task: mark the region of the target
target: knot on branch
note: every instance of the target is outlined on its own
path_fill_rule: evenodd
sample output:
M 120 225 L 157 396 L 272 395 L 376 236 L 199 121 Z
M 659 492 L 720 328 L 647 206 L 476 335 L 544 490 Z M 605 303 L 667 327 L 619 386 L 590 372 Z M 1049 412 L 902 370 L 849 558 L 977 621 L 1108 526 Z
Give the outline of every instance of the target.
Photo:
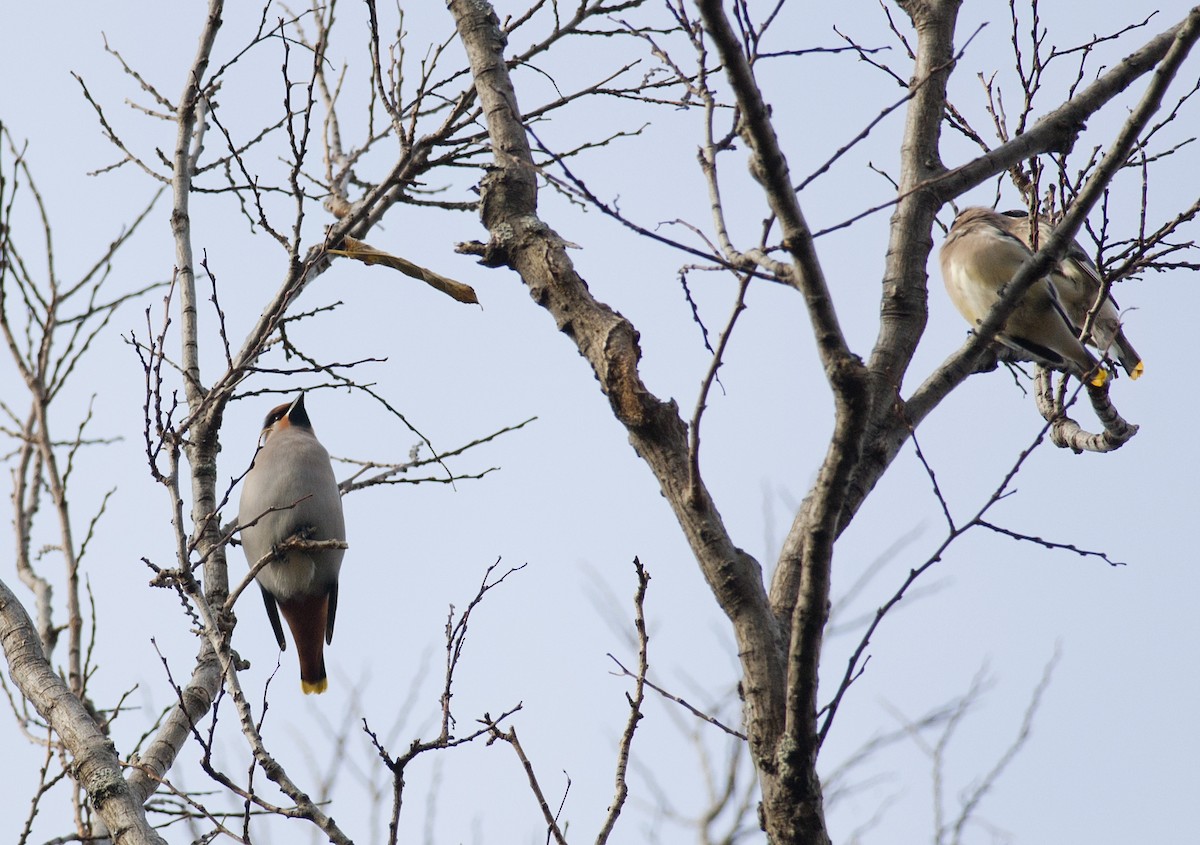
M 1048 140 L 1047 151 L 1064 155 L 1069 154 L 1079 136 L 1086 128 L 1086 121 L 1072 118 L 1061 118 L 1053 122 L 1053 131 Z
M 558 240 L 554 247 L 575 246 L 556 236 L 536 215 L 528 214 L 494 221 L 489 227 L 490 237 L 486 244 L 478 241 L 462 242 L 456 244 L 455 251 L 461 254 L 477 256 L 480 264 L 491 268 L 506 267 L 517 269 L 514 262 L 516 254 L 521 245 L 531 239 L 542 239 L 552 236 Z
M 1114 451 L 1122 446 L 1136 434 L 1140 427 L 1123 419 L 1111 401 L 1108 383 L 1101 387 L 1086 385 L 1087 393 L 1097 417 L 1104 430 L 1098 433 L 1088 432 L 1066 413 L 1071 402 L 1066 400 L 1062 384 L 1056 389 L 1050 371 L 1038 366 L 1035 384 L 1035 398 L 1039 411 L 1047 422 L 1051 423 L 1050 436 L 1052 442 L 1060 448 L 1068 448 L 1078 454 L 1085 451 L 1102 453 Z
M 99 768 L 94 771 L 88 773 L 84 785 L 86 789 L 89 801 L 95 810 L 100 811 L 106 802 L 115 797 L 126 795 L 128 791 L 128 787 L 125 781 L 120 775 L 119 770 L 112 770 L 105 768 Z M 111 742 L 106 742 L 104 750 L 115 756 L 117 752 Z
M 231 648 L 230 651 L 230 659 L 233 666 L 236 671 L 241 672 L 249 670 L 252 664 L 248 659 L 244 658 L 235 650 Z
M 1013 349 L 994 341 L 975 358 L 970 374 L 979 374 L 992 372 L 998 369 L 1001 364 L 1014 364 L 1025 363 L 1025 359 L 1020 357 Z
M 641 354 L 638 332 L 624 319 L 614 315 L 615 319 L 605 336 L 603 354 L 605 365 L 603 373 L 603 387 L 615 414 L 624 425 L 634 428 L 642 427 L 648 421 L 644 404 L 648 394 L 640 379 L 638 365 Z
M 869 395 L 868 390 L 869 373 L 861 357 L 854 354 L 837 356 L 829 365 L 827 370 L 829 381 L 839 395 L 850 404 Z
M 142 561 L 155 573 L 149 582 L 149 586 L 163 588 L 170 588 L 178 591 L 182 594 L 193 595 L 199 593 L 199 585 L 191 571 L 186 569 L 168 568 L 159 567 L 143 556 Z
M 501 261 L 495 264 L 495 257 L 491 245 L 478 241 L 470 241 L 466 242 L 460 242 L 455 245 L 455 252 L 464 255 L 470 255 L 479 258 L 479 263 L 489 267 L 502 266 L 507 262 Z
M 537 195 L 536 172 L 530 163 L 518 157 L 503 155 L 504 166 L 490 166 L 479 183 L 481 219 L 485 226 L 494 233 L 497 226 L 518 216 L 532 216 L 536 208 Z M 501 160 L 501 154 L 497 150 L 497 158 Z

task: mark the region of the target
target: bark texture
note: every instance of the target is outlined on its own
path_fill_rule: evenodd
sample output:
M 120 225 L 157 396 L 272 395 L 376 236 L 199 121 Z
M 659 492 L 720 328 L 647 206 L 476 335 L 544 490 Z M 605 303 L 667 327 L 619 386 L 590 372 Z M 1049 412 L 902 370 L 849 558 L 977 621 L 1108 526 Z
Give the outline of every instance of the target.
M 788 642 L 769 603 L 759 562 L 734 544 L 705 485 L 689 475 L 687 428 L 674 402 L 658 399 L 642 382 L 638 368 L 640 357 L 637 331 L 622 315 L 595 299 L 567 256 L 565 241 L 537 216 L 535 171 L 517 101 L 504 60 L 504 39 L 489 3 L 456 0 L 449 5 L 468 55 L 495 155 L 495 165 L 482 183 L 482 219 L 491 237 L 487 244 L 467 247 L 491 266 L 507 265 L 519 273 L 535 302 L 545 308 L 589 363 L 618 420 L 627 428 L 631 444 L 655 475 L 680 524 L 707 581 L 735 630 L 743 674 L 742 688 L 751 747 L 763 785 L 766 823 L 780 828 L 773 841 L 827 842 L 815 768 L 815 749 L 783 741 L 788 722 L 786 681 Z M 825 611 L 822 606 L 808 631 L 819 629 Z M 784 829 L 803 832 L 802 836 L 784 834 Z
M 165 840 L 154 831 L 147 820 L 140 796 L 127 785 L 114 745 L 100 729 L 83 704 L 47 661 L 34 625 L 7 585 L 0 581 L 0 640 L 14 683 L 62 740 L 71 753 L 73 776 L 87 793 L 91 805 L 105 825 L 114 845 L 165 845 Z
M 909 0 L 899 3 L 916 28 L 916 54 L 904 129 L 898 196 L 882 278 L 879 333 L 866 364 L 851 351 L 841 330 L 826 278 L 744 41 L 719 0 L 697 0 L 705 31 L 714 45 L 740 108 L 739 134 L 750 153 L 750 168 L 779 227 L 788 262 L 761 262 L 761 269 L 802 294 L 834 402 L 834 427 L 822 466 L 787 535 L 768 594 L 759 563 L 734 544 L 689 451 L 688 430 L 674 403 L 658 399 L 640 379 L 638 333 L 628 320 L 593 296 L 568 259 L 563 239 L 538 216 L 534 164 L 504 54 L 504 38 L 490 4 L 477 0 L 452 0 L 448 5 L 467 53 L 494 154 L 494 165 L 482 182 L 482 218 L 490 241 L 461 246 L 490 265 L 516 269 L 536 303 L 546 310 L 587 361 L 635 449 L 654 473 L 718 602 L 732 623 L 741 662 L 747 731 L 762 790 L 761 820 L 771 842 L 822 845 L 829 842 L 815 760 L 833 713 L 819 724 L 817 682 L 822 640 L 827 619 L 834 544 L 916 426 L 938 402 L 970 374 L 1019 296 L 1019 288 L 1046 271 L 1064 240 L 1050 242 L 1012 286 L 1015 290 L 969 344 L 926 379 L 906 403 L 903 381 L 927 319 L 928 266 L 934 217 L 945 202 L 1033 155 L 1069 149 L 1088 118 L 1150 69 L 1172 74 L 1170 58 L 1194 38 L 1186 21 L 1154 38 L 1011 141 L 951 171 L 942 161 L 939 142 L 946 109 L 946 85 L 956 61 L 954 38 L 960 0 Z M 1117 163 L 1125 154 L 1118 144 L 1109 153 Z

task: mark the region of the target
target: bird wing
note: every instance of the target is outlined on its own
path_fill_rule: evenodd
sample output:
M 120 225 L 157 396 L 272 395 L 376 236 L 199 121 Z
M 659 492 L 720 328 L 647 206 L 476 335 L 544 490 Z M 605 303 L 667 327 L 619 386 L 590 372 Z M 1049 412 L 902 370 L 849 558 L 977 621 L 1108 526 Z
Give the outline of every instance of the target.
M 325 639 L 327 644 L 332 642 L 336 612 L 338 595 L 338 583 L 335 579 L 330 589 L 328 595 L 328 606 Z
M 279 649 L 282 651 L 286 650 L 286 641 L 284 635 L 278 608 L 275 598 L 261 584 L 259 584 L 268 616 L 277 640 Z

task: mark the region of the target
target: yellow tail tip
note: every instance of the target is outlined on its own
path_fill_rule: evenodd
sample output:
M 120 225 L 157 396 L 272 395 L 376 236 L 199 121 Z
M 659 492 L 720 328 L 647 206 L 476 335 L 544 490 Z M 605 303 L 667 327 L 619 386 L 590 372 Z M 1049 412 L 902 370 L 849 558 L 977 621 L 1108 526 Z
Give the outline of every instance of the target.
M 1107 371 L 1100 367 L 1090 381 L 1091 385 L 1098 388 L 1103 386 L 1107 379 L 1108 375 Z
M 302 679 L 301 684 L 302 690 L 304 694 L 319 694 L 326 691 L 328 687 L 328 683 L 327 678 L 323 678 L 316 682 L 310 682 Z
M 1130 373 L 1131 379 L 1135 380 L 1141 377 L 1144 372 L 1144 363 L 1140 359 L 1136 365 Z

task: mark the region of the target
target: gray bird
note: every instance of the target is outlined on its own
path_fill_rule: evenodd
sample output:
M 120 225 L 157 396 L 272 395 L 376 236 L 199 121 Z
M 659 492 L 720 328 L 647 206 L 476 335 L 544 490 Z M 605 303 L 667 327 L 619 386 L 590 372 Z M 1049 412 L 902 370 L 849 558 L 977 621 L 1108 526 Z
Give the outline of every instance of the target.
M 1022 265 L 1032 254 L 1028 246 L 1010 231 L 1011 220 L 989 208 L 973 207 L 964 210 L 957 216 L 940 251 L 940 260 L 945 287 L 954 305 L 973 327 L 982 323 Z M 1073 324 L 1058 299 L 1055 289 L 1046 277 L 1037 280 L 1024 294 L 998 334 L 996 340 L 1041 364 L 1067 371 L 1099 388 L 1106 381 L 1107 373 L 1081 343 Z
M 1064 258 L 1050 276 L 1059 299 L 1078 332 L 1086 323 L 1088 313 L 1095 305 L 1101 291 L 1102 281 L 1097 267 L 1078 241 L 1072 241 Z M 1115 347 L 1116 358 L 1132 379 L 1138 379 L 1144 372 L 1144 363 L 1124 333 L 1115 299 L 1109 294 L 1101 305 L 1093 325 L 1091 344 L 1104 355 Z M 1003 216 L 1009 220 L 1009 230 L 1032 249 L 1031 232 L 1027 212 L 1023 210 L 1004 211 Z M 1039 222 L 1039 246 L 1044 245 L 1053 234 L 1053 227 L 1044 217 Z
M 310 540 L 346 540 L 341 498 L 328 453 L 317 440 L 305 409 L 303 394 L 290 403 L 275 407 L 266 417 L 254 461 L 244 481 L 239 510 L 242 546 L 251 567 L 288 537 L 299 535 Z M 280 650 L 287 649 L 279 614 L 287 621 L 298 654 L 303 692 L 320 694 L 328 688 L 323 646 L 332 641 L 338 596 L 338 577 L 344 549 L 290 550 L 284 558 L 267 563 L 256 576 Z

